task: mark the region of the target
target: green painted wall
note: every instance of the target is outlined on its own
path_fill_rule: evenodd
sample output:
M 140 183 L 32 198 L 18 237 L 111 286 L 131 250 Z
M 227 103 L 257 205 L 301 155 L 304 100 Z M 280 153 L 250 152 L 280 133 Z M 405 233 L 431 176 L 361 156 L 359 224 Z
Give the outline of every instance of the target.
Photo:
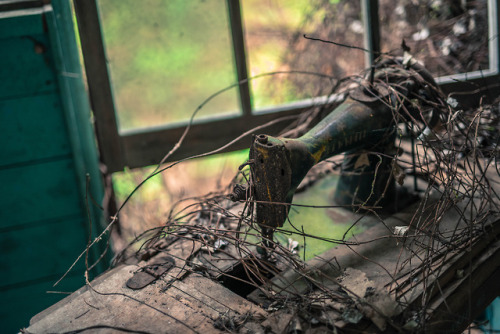
M 90 187 L 93 198 L 98 202 L 102 201 L 103 190 L 98 167 L 98 155 L 91 123 L 90 111 L 82 77 L 69 0 L 53 0 L 51 5 L 36 8 L 0 13 L 0 157 L 0 316 L 1 332 L 10 333 L 27 326 L 31 317 L 62 298 L 65 294 L 45 293 L 50 290 L 72 292 L 84 284 L 83 274 L 84 264 L 82 260 L 60 286 L 52 287 L 53 283 L 61 276 L 84 249 L 88 238 L 89 225 L 86 208 L 86 174 L 90 175 Z M 94 233 L 101 228 L 103 221 L 101 211 L 93 206 L 91 213 Z M 95 259 L 102 249 L 92 250 L 91 256 Z M 104 262 L 94 275 L 108 264 Z

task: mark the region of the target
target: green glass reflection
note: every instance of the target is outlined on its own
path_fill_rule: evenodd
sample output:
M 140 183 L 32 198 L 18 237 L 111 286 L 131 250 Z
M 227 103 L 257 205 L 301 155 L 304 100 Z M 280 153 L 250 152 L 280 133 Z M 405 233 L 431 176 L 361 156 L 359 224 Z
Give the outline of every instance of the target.
M 160 125 L 189 119 L 198 105 L 215 92 L 236 82 L 226 5 L 224 1 L 215 0 L 186 1 L 182 0 L 98 0 L 103 32 L 120 129 L 126 129 Z M 230 113 L 237 113 L 239 108 L 237 90 L 233 89 L 220 95 L 205 106 L 200 112 L 197 118 Z

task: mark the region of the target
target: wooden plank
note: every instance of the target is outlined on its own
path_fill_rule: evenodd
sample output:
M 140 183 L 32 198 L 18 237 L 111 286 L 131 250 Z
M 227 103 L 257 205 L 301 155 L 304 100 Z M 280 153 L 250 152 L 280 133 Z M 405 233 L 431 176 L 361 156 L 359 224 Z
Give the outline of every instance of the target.
M 19 167 L 0 170 L 0 182 L 2 186 L 2 192 L 0 192 L 0 230 L 5 231 L 20 225 L 75 215 L 83 215 L 83 206 L 73 169 L 73 163 L 71 159 L 64 159 Z
M 102 175 L 100 167 L 99 155 L 87 93 L 82 72 L 79 46 L 77 42 L 74 23 L 74 15 L 71 1 L 55 1 L 46 13 L 45 20 L 54 56 L 55 69 L 57 76 L 61 103 L 68 134 L 67 140 L 71 147 L 74 166 L 73 170 L 78 182 L 81 198 L 83 200 L 88 189 L 95 203 L 103 203 L 104 189 Z M 98 234 L 107 224 L 102 210 L 96 206 L 91 206 L 89 214 L 94 224 L 93 232 Z M 103 272 L 107 267 L 106 263 L 111 261 L 112 253 L 108 252 L 106 258 L 96 267 L 96 271 Z M 94 250 L 98 257 L 104 251 L 105 243 L 100 243 Z
M 240 264 L 240 260 L 241 255 L 233 244 L 229 244 L 224 250 L 215 252 L 207 253 L 209 252 L 200 253 L 197 257 L 195 263 L 202 266 L 208 273 L 212 278 L 219 278 L 224 275 L 224 273 L 230 272 L 236 266 Z
M 188 239 L 179 238 L 175 243 L 167 246 L 149 260 L 133 265 L 116 268 L 95 279 L 91 284 L 95 290 L 84 287 L 64 300 L 33 317 L 30 329 L 36 332 L 55 332 L 75 330 L 94 325 L 116 326 L 130 330 L 145 330 L 149 332 L 158 332 L 168 328 L 169 333 L 200 332 L 219 332 L 216 324 L 227 317 L 237 322 L 247 320 L 249 314 L 253 315 L 254 319 L 260 319 L 266 315 L 262 309 L 230 291 L 217 282 L 196 274 L 185 277 L 190 271 L 185 265 L 199 249 L 201 243 Z M 143 266 L 154 260 L 156 256 L 164 256 L 165 253 L 176 259 L 176 266 L 161 279 L 139 290 L 128 289 L 125 283 Z
M 85 287 L 73 295 L 53 306 L 51 310 L 33 318 L 28 331 L 33 333 L 74 331 L 99 325 L 102 331 L 110 331 L 112 327 L 124 328 L 130 331 L 145 331 L 153 333 L 167 332 L 172 333 L 188 333 L 221 332 L 214 328 L 212 320 L 204 315 L 198 308 L 194 309 L 190 304 L 176 299 L 169 294 L 162 292 L 169 285 L 161 280 L 140 290 L 131 290 L 126 287 L 125 283 L 139 267 L 132 265 L 116 268 L 102 280 L 97 279 L 95 284 L 92 284 L 92 289 Z M 99 327 L 92 330 L 88 329 L 85 333 L 94 333 L 99 332 Z
M 63 219 L 49 223 L 32 226 L 28 228 L 0 233 L 0 271 L 2 275 L 0 282 L 0 288 L 15 284 L 26 282 L 53 275 L 55 281 L 68 269 L 81 252 L 85 250 L 87 238 L 84 218 L 76 217 L 71 219 Z M 83 274 L 84 264 L 83 258 L 74 269 Z
M 54 291 L 71 293 L 80 287 L 84 282 L 81 273 L 77 275 L 69 275 L 56 289 L 52 286 L 54 282 L 54 277 L 40 279 L 27 285 L 20 285 L 7 289 L 0 290 L 0 320 L 2 332 L 7 333 L 18 333 L 21 328 L 28 327 L 31 316 L 66 297 L 68 293 L 47 293 L 47 291 Z
M 181 279 L 189 272 L 188 263 L 198 252 L 201 247 L 201 242 L 194 240 L 186 238 L 187 239 L 179 239 L 178 241 L 171 244 L 163 251 L 173 257 L 175 261 L 175 267 L 168 272 L 162 279 L 168 283 L 170 283 Z
M 441 89 L 446 95 L 451 94 L 452 97 L 458 101 L 463 108 L 478 108 L 480 103 L 484 102 L 482 97 L 486 96 L 490 100 L 494 99 L 500 92 L 500 87 L 498 83 L 500 79 L 498 73 L 491 75 L 485 75 L 479 80 L 469 80 L 471 81 L 461 80 L 453 81 L 445 83 L 439 85 Z
M 58 157 L 71 154 L 71 149 L 68 138 L 64 117 L 58 95 L 54 94 L 48 94 L 0 101 L 0 141 L 2 145 L 0 149 L 0 169 L 3 166 L 27 162 L 34 160 Z
M 258 306 L 237 295 L 223 286 L 219 283 L 208 278 L 197 274 L 191 274 L 184 280 L 174 282 L 167 292 L 171 296 L 192 308 L 197 309 L 206 316 L 216 323 L 224 319 L 230 319 L 235 326 L 243 326 L 239 331 L 253 332 L 246 320 L 251 319 L 259 322 L 267 316 L 266 312 Z
M 72 331 L 96 325 L 115 326 L 132 330 L 142 330 L 148 332 L 164 332 L 167 327 L 169 333 L 209 332 L 214 333 L 220 332 L 214 325 L 223 317 L 246 320 L 249 313 L 256 319 L 261 319 L 267 314 L 261 308 L 236 295 L 221 285 L 205 277 L 196 274 L 170 284 L 161 280 L 140 290 L 132 290 L 127 288 L 125 282 L 140 268 L 135 265 L 117 267 L 91 282 L 92 288 L 85 286 L 75 293 L 32 318 L 29 330 L 33 332 L 59 332 Z
M 439 232 L 430 231 L 428 236 L 423 229 L 416 233 L 412 229 L 405 237 L 396 237 L 393 232 L 394 227 L 400 225 L 409 226 L 415 211 L 425 213 L 416 203 L 405 210 L 388 218 L 361 234 L 355 236 L 352 241 L 360 244 L 342 245 L 325 252 L 322 256 L 307 262 L 307 267 L 299 271 L 290 270 L 272 279 L 273 285 L 264 287 L 264 291 L 255 290 L 248 298 L 257 302 L 262 302 L 267 289 L 275 293 L 302 295 L 311 290 L 312 283 L 330 291 L 338 291 L 339 287 L 350 294 L 357 291 L 354 299 L 365 303 L 370 299 L 364 295 L 368 285 L 357 288 L 356 283 L 351 281 L 342 282 L 348 268 L 365 276 L 371 288 L 376 289 L 382 295 L 374 303 L 381 301 L 384 295 L 388 302 L 395 298 L 408 309 L 414 310 L 431 303 L 428 309 L 431 316 L 437 332 L 447 328 L 445 324 L 452 323 L 458 327 L 452 331 L 461 332 L 475 315 L 468 307 L 469 294 L 475 291 L 483 293 L 487 291 L 481 284 L 496 271 L 500 262 L 498 236 L 500 232 L 500 222 L 490 222 L 483 225 L 484 233 L 471 240 L 471 247 L 462 247 L 453 251 L 441 247 L 447 243 L 446 238 L 453 238 L 466 224 L 455 210 L 448 210 L 439 225 Z M 471 279 L 457 279 L 457 273 L 462 272 L 467 275 L 471 263 L 474 268 Z M 475 296 L 471 304 L 483 307 L 487 305 L 486 299 Z M 404 312 L 401 308 L 391 310 L 393 316 Z M 428 205 L 426 212 L 431 213 L 435 209 L 433 205 Z M 384 318 L 378 317 L 379 322 L 378 326 L 385 326 Z M 425 252 L 435 253 L 432 257 L 425 258 Z M 426 259 L 425 268 L 421 266 L 423 257 Z M 420 245 L 433 245 L 431 250 Z M 491 301 L 496 296 L 495 292 L 488 300 Z M 424 278 L 421 277 L 420 269 L 424 270 Z M 349 325 L 352 330 L 361 328 Z M 446 262 L 441 262 L 446 252 Z M 435 199 L 427 204 L 437 203 Z M 430 235 L 440 235 L 436 239 Z M 480 310 L 474 306 L 472 310 Z M 383 311 L 388 311 L 384 305 Z M 411 278 L 406 274 L 411 273 Z
M 459 279 L 456 275 L 453 282 L 446 287 L 443 287 L 442 293 L 429 305 L 430 313 L 430 318 L 426 322 L 425 333 L 463 332 L 467 327 L 496 297 L 500 292 L 500 285 L 497 283 L 500 278 L 500 242 L 498 241 L 490 245 L 486 251 L 469 263 L 472 266 L 466 269 L 470 273 Z
M 57 84 L 53 66 L 49 42 L 46 35 L 33 35 L 20 37 L 4 39 L 0 40 L 0 50 L 9 50 L 9 52 L 2 52 L 2 65 L 0 68 L 0 100 L 5 99 L 22 97 L 43 94 L 56 91 Z
M 39 4 L 40 8 L 33 8 L 0 12 L 0 39 L 33 35 L 36 34 L 40 34 L 44 32 L 42 12 L 43 14 L 43 8 L 41 8 L 41 4 Z M 14 29 L 11 27 L 17 27 Z
M 223 286 L 219 283 L 208 278 L 196 274 L 192 274 L 182 281 L 176 281 L 167 292 L 173 296 L 180 296 L 193 302 L 201 305 L 205 314 L 215 320 L 223 314 L 235 313 L 241 315 L 246 313 L 250 313 L 257 317 L 263 317 L 267 314 L 262 308 L 237 295 Z

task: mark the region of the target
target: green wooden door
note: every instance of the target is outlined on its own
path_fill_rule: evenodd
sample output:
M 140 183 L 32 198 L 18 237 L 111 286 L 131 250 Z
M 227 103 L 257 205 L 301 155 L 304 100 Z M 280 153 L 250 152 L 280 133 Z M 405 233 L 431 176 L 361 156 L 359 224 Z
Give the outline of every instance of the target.
M 28 324 L 31 317 L 65 296 L 59 293 L 46 293 L 50 291 L 72 292 L 83 285 L 84 262 L 80 261 L 63 282 L 54 288 L 53 283 L 65 272 L 84 249 L 88 239 L 89 225 L 86 207 L 86 175 L 90 175 L 90 187 L 92 196 L 97 202 L 101 202 L 103 190 L 98 167 L 98 156 L 91 124 L 90 112 L 84 87 L 74 31 L 69 0 L 58 0 L 49 5 L 24 9 L 0 6 L 0 37 L 0 251 L 0 316 L 1 332 L 14 332 Z M 102 217 L 98 209 L 91 207 L 91 214 L 94 234 L 101 227 Z M 101 249 L 93 249 L 91 255 L 94 260 Z

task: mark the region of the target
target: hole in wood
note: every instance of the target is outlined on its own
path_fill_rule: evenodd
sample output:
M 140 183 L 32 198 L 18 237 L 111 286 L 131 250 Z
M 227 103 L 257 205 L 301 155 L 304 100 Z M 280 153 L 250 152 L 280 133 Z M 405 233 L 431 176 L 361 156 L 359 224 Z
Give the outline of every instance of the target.
M 237 264 L 232 270 L 224 274 L 221 279 L 221 284 L 233 292 L 244 298 L 258 287 L 255 285 L 261 285 L 263 280 L 267 281 L 276 275 L 262 266 L 262 264 L 257 261 L 253 261 L 251 265 L 253 268 L 247 267 L 246 271 L 243 263 Z M 256 264 L 258 268 L 254 268 Z

